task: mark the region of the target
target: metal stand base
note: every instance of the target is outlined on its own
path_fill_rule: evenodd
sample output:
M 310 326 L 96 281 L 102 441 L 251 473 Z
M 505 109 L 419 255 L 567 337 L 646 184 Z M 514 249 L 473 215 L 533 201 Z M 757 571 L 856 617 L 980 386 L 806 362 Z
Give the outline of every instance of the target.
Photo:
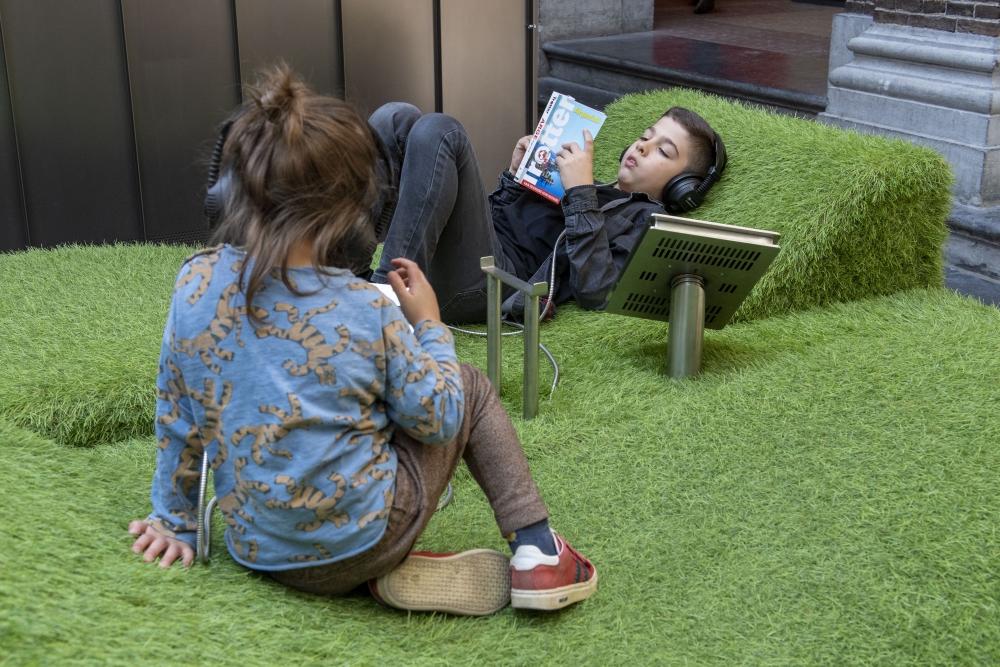
M 684 274 L 674 278 L 671 283 L 671 293 L 669 318 L 667 375 L 671 378 L 686 377 L 698 375 L 701 370 L 703 336 L 705 312 L 705 302 L 704 281 L 702 277 L 694 274 Z
M 538 364 L 539 340 L 539 298 L 547 293 L 548 282 L 529 284 L 510 274 L 496 268 L 493 255 L 481 258 L 481 268 L 487 275 L 487 375 L 499 396 L 501 385 L 501 317 L 502 295 L 501 282 L 510 286 L 524 293 L 524 338 L 523 415 L 526 420 L 532 419 L 538 414 L 539 392 L 538 386 L 539 372 Z

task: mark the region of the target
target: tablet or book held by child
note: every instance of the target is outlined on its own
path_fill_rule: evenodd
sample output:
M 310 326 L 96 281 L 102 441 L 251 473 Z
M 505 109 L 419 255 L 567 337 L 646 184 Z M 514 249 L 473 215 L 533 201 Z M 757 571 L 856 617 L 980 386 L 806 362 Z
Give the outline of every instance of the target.
M 565 192 L 555 157 L 564 144 L 575 142 L 582 147 L 585 143 L 583 131 L 588 130 L 595 139 L 606 117 L 604 113 L 578 103 L 571 97 L 553 91 L 523 159 L 514 178 L 519 184 L 556 203 L 560 202 Z

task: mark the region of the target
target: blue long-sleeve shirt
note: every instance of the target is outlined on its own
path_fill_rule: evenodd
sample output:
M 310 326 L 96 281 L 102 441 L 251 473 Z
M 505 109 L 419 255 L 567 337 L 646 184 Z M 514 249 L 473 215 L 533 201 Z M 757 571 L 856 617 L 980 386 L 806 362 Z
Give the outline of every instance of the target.
M 238 562 L 258 570 L 282 570 L 337 561 L 371 548 L 383 535 L 394 492 L 397 458 L 390 441 L 394 424 L 427 444 L 447 444 L 458 431 L 463 418 L 464 396 L 451 333 L 440 321 L 424 320 L 411 332 L 399 308 L 375 288 L 342 269 L 320 278 L 310 267 L 288 269 L 288 276 L 303 296 L 294 295 L 277 277 L 269 276 L 251 306 L 265 323 L 255 327 L 249 321 L 244 295 L 237 283 L 244 253 L 227 246 L 189 257 L 179 272 L 162 344 L 157 390 L 157 466 L 151 491 L 153 510 L 147 521 L 159 531 L 194 544 L 198 484 L 202 455 L 210 456 L 216 494 L 226 525 L 227 548 Z

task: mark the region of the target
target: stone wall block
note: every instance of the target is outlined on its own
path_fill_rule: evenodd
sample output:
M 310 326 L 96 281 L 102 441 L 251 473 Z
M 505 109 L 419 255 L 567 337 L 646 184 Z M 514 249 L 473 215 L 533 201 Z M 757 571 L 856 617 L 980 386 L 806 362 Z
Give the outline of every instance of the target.
M 1000 35 L 1000 22 L 996 21 L 969 19 L 958 19 L 957 24 L 957 32 L 994 37 Z
M 895 7 L 896 9 L 909 12 L 917 12 L 921 11 L 922 0 L 896 0 Z
M 924 28 L 944 31 L 949 32 L 955 32 L 957 23 L 957 18 L 939 15 L 908 14 L 908 18 L 907 25 L 918 28 Z
M 622 33 L 639 32 L 649 31 L 653 29 L 654 5 L 654 0 L 636 0 L 628 2 L 622 2 L 622 8 L 621 27 Z
M 876 8 L 874 12 L 874 20 L 879 23 L 901 25 L 906 25 L 910 15 L 906 13 L 887 10 L 880 8 Z
M 970 17 L 974 16 L 975 10 L 975 3 L 971 2 L 956 2 L 948 1 L 946 9 L 946 14 L 953 16 L 957 16 Z
M 541 46 L 547 42 L 578 38 L 612 35 L 653 30 L 653 20 L 654 0 L 538 0 L 538 40 L 539 48 L 538 77 L 545 77 L 551 73 L 551 67 Z
M 923 0 L 918 11 L 925 14 L 945 13 L 946 0 Z
M 874 2 L 871 0 L 846 0 L 844 13 L 853 14 L 858 14 L 872 16 L 874 12 Z
M 1000 5 L 980 4 L 976 5 L 975 17 L 980 19 L 995 20 L 1000 19 Z

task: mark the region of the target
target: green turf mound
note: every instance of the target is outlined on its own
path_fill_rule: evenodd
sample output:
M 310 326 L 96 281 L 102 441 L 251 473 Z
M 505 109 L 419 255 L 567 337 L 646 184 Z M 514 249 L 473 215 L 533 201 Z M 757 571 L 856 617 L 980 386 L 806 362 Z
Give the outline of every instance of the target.
M 0 417 L 66 444 L 80 445 L 117 440 L 151 432 L 155 407 L 155 381 L 159 351 L 174 278 L 189 249 L 169 246 L 122 245 L 97 247 L 73 247 L 0 254 L 0 328 L 5 343 L 0 346 Z
M 595 171 L 597 179 L 614 180 L 619 153 L 672 106 L 685 106 L 702 115 L 723 137 L 730 159 L 722 182 L 713 188 L 705 205 L 690 215 L 702 219 L 781 232 L 782 253 L 738 312 L 733 321 L 744 321 L 827 303 L 848 301 L 919 287 L 942 285 L 942 244 L 947 236 L 945 220 L 950 208 L 951 171 L 943 157 L 929 149 L 898 140 L 858 134 L 733 103 L 691 90 L 675 89 L 627 96 L 607 106 L 608 118 L 596 140 Z
M 1000 312 L 941 290 L 916 291 L 781 316 L 707 333 L 704 376 L 694 381 L 669 381 L 664 375 L 665 326 L 561 308 L 562 327 L 544 326 L 542 336 L 564 367 L 560 389 L 534 422 L 515 421 L 553 522 L 599 568 L 600 588 L 591 600 L 556 614 L 519 613 L 508 608 L 489 618 L 457 618 L 385 609 L 364 595 L 330 599 L 299 594 L 240 568 L 224 552 L 221 532 L 214 532 L 212 565 L 164 572 L 129 554 L 128 520 L 146 515 L 156 446 L 152 436 L 90 448 L 68 448 L 0 424 L 0 469 L 14 472 L 0 524 L 0 661 L 5 665 L 211 664 L 216 665 L 685 665 L 1000 665 L 1000 605 L 998 601 L 1000 486 L 1000 358 Z M 456 500 L 432 520 L 417 549 L 504 548 L 487 504 L 464 467 L 455 479 Z M 511 342 L 505 401 L 516 410 L 520 340 Z M 484 342 L 459 336 L 460 358 L 485 364 Z

